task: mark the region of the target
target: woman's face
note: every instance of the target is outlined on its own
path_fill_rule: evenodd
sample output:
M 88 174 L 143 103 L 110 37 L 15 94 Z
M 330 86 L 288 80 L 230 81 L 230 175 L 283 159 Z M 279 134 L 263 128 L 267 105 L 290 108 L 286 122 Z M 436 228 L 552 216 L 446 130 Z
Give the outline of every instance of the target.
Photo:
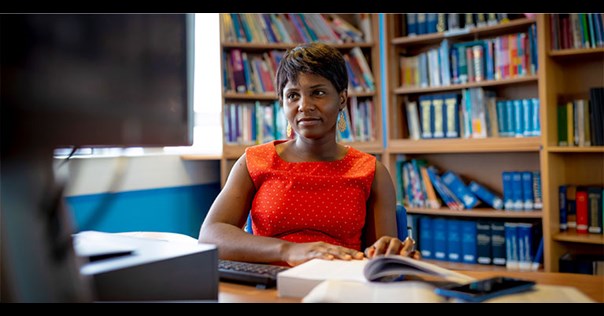
M 338 117 L 339 111 L 346 106 L 346 89 L 341 93 L 337 92 L 333 84 L 327 79 L 321 76 L 313 74 L 301 73 L 298 77 L 297 85 L 288 81 L 283 90 L 283 103 L 285 116 L 297 135 L 307 138 L 315 139 L 327 136 L 335 138 L 335 128 Z

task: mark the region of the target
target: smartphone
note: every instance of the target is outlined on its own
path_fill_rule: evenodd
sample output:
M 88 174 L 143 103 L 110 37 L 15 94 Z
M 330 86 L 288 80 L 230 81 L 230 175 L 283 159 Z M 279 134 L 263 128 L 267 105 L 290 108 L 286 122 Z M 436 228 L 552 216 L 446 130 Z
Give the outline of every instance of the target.
M 446 285 L 436 288 L 435 291 L 439 295 L 451 298 L 455 298 L 470 302 L 479 302 L 503 295 L 516 293 L 531 289 L 535 285 L 534 281 L 505 277 L 494 277 L 475 281 L 470 283 L 461 285 Z

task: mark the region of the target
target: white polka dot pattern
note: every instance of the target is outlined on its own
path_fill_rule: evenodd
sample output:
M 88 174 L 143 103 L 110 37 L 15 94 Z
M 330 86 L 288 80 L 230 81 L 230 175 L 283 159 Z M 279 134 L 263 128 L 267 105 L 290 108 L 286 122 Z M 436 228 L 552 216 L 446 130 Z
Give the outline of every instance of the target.
M 286 162 L 276 152 L 275 145 L 286 141 L 278 140 L 268 143 L 246 148 L 246 161 L 249 172 L 257 190 L 252 205 L 251 213 L 253 230 L 256 235 L 275 237 L 294 242 L 307 242 L 322 241 L 355 249 L 360 250 L 362 229 L 365 222 L 366 204 L 374 177 L 376 160 L 374 156 L 362 152 L 350 147 L 344 158 L 336 161 L 322 162 Z

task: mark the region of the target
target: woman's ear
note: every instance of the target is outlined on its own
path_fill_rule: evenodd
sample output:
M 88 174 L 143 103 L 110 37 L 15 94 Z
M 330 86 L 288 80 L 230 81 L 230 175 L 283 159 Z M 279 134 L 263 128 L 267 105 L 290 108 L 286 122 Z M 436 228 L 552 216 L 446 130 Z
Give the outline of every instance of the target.
M 346 107 L 347 101 L 347 89 L 344 89 L 340 94 L 340 110 L 342 110 Z

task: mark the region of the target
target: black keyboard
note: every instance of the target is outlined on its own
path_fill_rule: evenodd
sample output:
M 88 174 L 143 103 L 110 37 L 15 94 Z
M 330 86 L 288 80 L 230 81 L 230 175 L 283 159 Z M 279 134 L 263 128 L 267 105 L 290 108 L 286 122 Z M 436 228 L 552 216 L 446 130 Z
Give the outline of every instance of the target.
M 221 281 L 254 285 L 258 288 L 271 288 L 276 286 L 277 276 L 278 273 L 289 269 L 288 267 L 265 264 L 223 260 L 219 260 L 218 263 L 219 276 Z

